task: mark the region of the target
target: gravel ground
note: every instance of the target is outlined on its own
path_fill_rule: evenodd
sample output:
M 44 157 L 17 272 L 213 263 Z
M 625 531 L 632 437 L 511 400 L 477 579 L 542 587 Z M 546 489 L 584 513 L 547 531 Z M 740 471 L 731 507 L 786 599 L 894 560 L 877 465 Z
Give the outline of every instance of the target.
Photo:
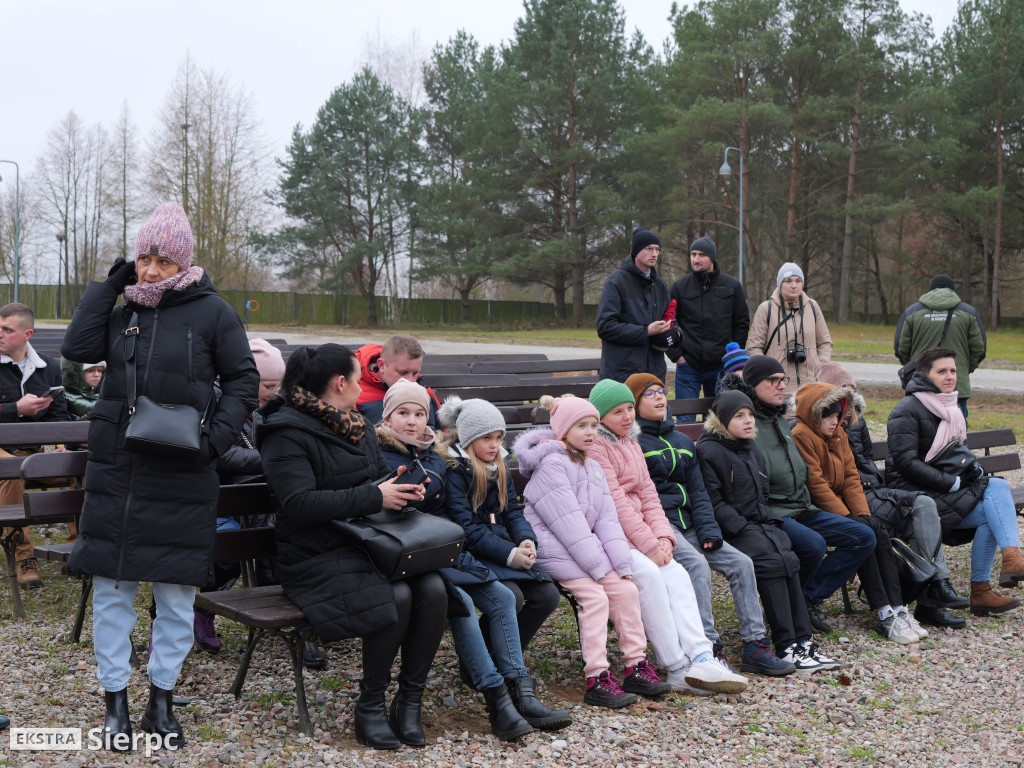
M 283 644 L 269 639 L 257 650 L 240 700 L 227 694 L 246 638 L 239 627 L 217 620 L 226 647 L 217 657 L 195 652 L 187 659 L 176 694 L 191 701 L 176 709 L 189 741 L 183 752 L 125 756 L 104 752 L 12 752 L 0 734 L 0 766 L 296 766 L 577 766 L 599 767 L 679 765 L 722 766 L 1024 766 L 1024 607 L 998 617 L 969 618 L 965 631 L 938 630 L 918 645 L 901 646 L 880 639 L 865 605 L 854 602 L 860 612 L 844 617 L 838 594 L 827 603 L 837 632 L 821 639 L 824 651 L 842 662 L 841 670 L 782 680 L 752 677 L 750 689 L 738 696 L 699 698 L 672 695 L 614 712 L 582 705 L 582 666 L 573 618 L 564 602 L 528 650 L 527 665 L 543 680 L 542 699 L 571 709 L 576 723 L 561 732 L 531 734 L 515 744 L 503 744 L 490 735 L 481 697 L 459 683 L 454 651 L 446 634 L 424 701 L 428 746 L 385 753 L 359 748 L 352 735 L 353 699 L 359 674 L 358 642 L 332 645 L 326 670 L 306 673 L 306 687 L 316 735 L 307 739 L 297 728 L 290 665 Z M 0 642 L 8 650 L 0 679 L 0 709 L 18 727 L 81 727 L 84 731 L 102 724 L 103 699 L 96 680 L 89 623 L 79 647 L 70 642 L 71 621 L 77 604 L 78 582 L 61 574 L 56 564 L 43 563 L 45 586 L 26 595 L 29 620 L 12 620 L 9 593 L 0 598 Z M 739 661 L 737 623 L 724 582 L 716 576 L 714 594 L 717 620 L 732 657 Z M 969 547 L 947 552 L 959 592 L 968 589 Z M 136 721 L 145 704 L 149 684 L 140 669 L 130 684 L 130 701 Z M 143 656 L 148 621 L 140 620 L 134 638 Z M 38 532 L 59 539 L 66 533 L 59 527 Z M 138 605 L 142 617 L 150 597 L 141 590 Z M 1016 485 L 1024 482 L 1020 472 L 1007 478 Z

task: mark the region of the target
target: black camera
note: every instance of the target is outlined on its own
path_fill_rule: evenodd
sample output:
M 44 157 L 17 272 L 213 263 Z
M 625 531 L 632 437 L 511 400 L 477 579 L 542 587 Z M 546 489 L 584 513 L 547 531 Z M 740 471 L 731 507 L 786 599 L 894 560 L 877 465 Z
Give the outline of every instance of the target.
M 795 345 L 787 349 L 787 360 L 791 362 L 802 363 L 806 362 L 806 351 L 804 346 L 798 343 L 794 343 Z

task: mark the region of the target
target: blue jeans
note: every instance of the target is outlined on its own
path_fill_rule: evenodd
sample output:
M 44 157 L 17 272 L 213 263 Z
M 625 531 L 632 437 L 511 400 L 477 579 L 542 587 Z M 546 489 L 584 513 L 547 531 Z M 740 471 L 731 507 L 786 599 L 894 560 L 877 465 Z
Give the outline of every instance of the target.
M 971 582 L 989 582 L 996 550 L 1020 546 L 1015 509 L 1009 484 L 1003 478 L 990 478 L 983 498 L 959 524 L 957 528 L 976 528 L 971 554 Z
M 131 633 L 138 617 L 134 604 L 139 582 L 121 580 L 115 589 L 115 580 L 93 576 L 93 631 L 94 649 L 97 662 L 97 678 L 105 690 L 115 692 L 125 688 L 130 678 Z M 157 616 L 153 623 L 153 647 L 146 667 L 152 685 L 165 690 L 173 690 L 185 659 L 194 643 L 193 610 L 196 588 L 190 585 L 153 583 L 153 593 L 157 608 Z
M 870 527 L 838 515 L 822 511 L 816 511 L 799 522 L 794 518 L 783 518 L 783 530 L 790 538 L 793 550 L 801 560 L 800 578 L 805 597 L 812 603 L 819 604 L 841 587 L 860 568 L 876 546 L 876 537 Z M 833 551 L 826 555 L 826 547 L 832 547 Z
M 528 676 L 522 657 L 516 610 L 516 601 L 514 593 L 498 581 L 457 588 L 470 617 L 450 618 L 450 626 L 457 654 L 468 670 L 470 678 L 478 691 L 503 686 L 506 679 L 513 679 Z M 481 632 L 476 612 L 477 607 L 489 618 L 491 648 L 490 652 Z
M 675 399 L 698 398 L 703 387 L 704 397 L 711 398 L 715 397 L 719 377 L 721 373 L 721 368 L 705 372 L 699 372 L 686 363 L 680 363 L 676 365 L 675 380 Z M 692 414 L 678 416 L 677 421 L 682 422 L 695 421 L 696 416 Z

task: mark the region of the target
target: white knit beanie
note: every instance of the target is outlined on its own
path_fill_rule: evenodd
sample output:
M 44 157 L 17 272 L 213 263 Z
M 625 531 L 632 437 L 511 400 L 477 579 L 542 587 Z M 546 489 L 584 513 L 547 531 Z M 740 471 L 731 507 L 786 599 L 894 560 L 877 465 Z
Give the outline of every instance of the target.
M 504 417 L 494 405 L 484 400 L 478 399 L 463 400 L 457 396 L 448 396 L 437 415 L 438 423 L 445 428 L 455 427 L 458 435 L 458 443 L 465 451 L 474 440 L 498 430 L 504 436 L 506 429 Z

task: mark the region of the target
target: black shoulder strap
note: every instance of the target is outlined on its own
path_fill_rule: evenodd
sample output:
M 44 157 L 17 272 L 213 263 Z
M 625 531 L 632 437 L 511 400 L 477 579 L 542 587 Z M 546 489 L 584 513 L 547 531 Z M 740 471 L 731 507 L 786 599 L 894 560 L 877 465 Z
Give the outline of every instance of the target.
M 947 310 L 947 314 L 942 333 L 937 346 L 942 346 L 956 309 L 956 307 Z
M 125 339 L 125 351 L 126 383 L 128 399 L 128 411 L 131 416 L 134 412 L 137 395 L 136 370 L 135 352 L 136 343 L 139 332 L 137 312 L 133 312 L 127 326 L 123 332 Z
M 769 338 L 763 349 L 764 354 L 768 354 L 768 351 L 775 337 L 779 332 L 782 326 L 798 313 L 795 309 L 788 312 L 790 313 L 781 319 Z M 781 309 L 779 313 L 780 316 L 782 314 Z

